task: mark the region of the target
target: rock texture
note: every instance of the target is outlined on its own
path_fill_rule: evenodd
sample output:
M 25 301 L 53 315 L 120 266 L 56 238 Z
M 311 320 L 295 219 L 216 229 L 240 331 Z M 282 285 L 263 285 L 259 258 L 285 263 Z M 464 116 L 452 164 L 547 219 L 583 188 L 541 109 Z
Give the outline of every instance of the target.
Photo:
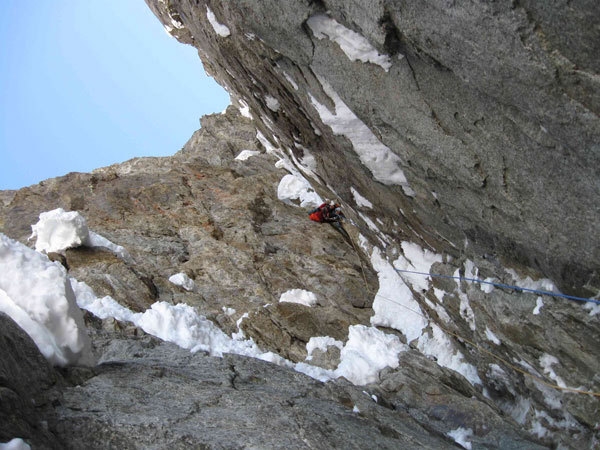
M 491 278 L 513 284 L 513 268 L 520 277 L 550 277 L 569 293 L 590 296 L 598 293 L 598 168 L 599 150 L 597 28 L 589 23 L 599 10 L 595 2 L 559 2 L 344 1 L 210 1 L 146 0 L 152 10 L 178 40 L 196 46 L 207 70 L 232 93 L 233 105 L 223 114 L 208 116 L 182 150 L 169 158 L 139 158 L 86 174 L 74 173 L 16 191 L 0 192 L 0 232 L 25 243 L 40 212 L 60 207 L 81 212 L 91 229 L 126 249 L 132 258 L 121 258 L 104 248 L 75 248 L 50 257 L 63 264 L 72 276 L 135 311 L 144 311 L 156 301 L 190 304 L 228 334 L 242 331 L 260 346 L 295 362 L 305 361 L 309 338 L 326 335 L 346 343 L 350 325 L 370 325 L 373 302 L 381 281 L 371 264 L 370 251 L 377 246 L 391 260 L 410 253 L 402 242 L 413 242 L 440 255 L 430 273 Z M 385 328 L 408 345 L 396 368 L 385 368 L 373 384 L 357 387 L 342 379 L 323 384 L 289 369 L 235 355 L 218 358 L 182 350 L 147 335 L 130 324 L 85 316 L 99 364 L 95 369 L 71 368 L 59 371 L 48 366 L 27 337 L 8 318 L 0 317 L 2 352 L 0 356 L 0 441 L 20 436 L 37 448 L 440 448 L 455 446 L 451 434 L 462 428 L 473 448 L 595 448 L 598 444 L 598 396 L 566 392 L 555 387 L 600 392 L 599 318 L 577 303 L 534 295 L 444 278 L 421 283 L 402 276 L 421 312 L 399 309 L 401 317 L 425 320 L 423 335 L 447 346 L 437 357 L 399 331 Z M 314 172 L 309 181 L 320 196 L 341 199 L 348 219 L 346 237 L 329 226 L 308 222 L 305 208 L 277 199 L 278 184 L 292 170 L 307 174 L 307 166 Z M 381 65 L 353 60 L 333 40 L 316 32 L 309 18 L 360 34 L 379 54 Z M 387 179 L 359 152 L 361 144 L 390 150 Z M 277 302 L 289 289 L 305 289 L 318 295 L 314 307 Z M 313 353 L 312 363 L 333 370 L 341 360 L 338 348 Z M 473 370 L 474 383 L 450 368 L 445 356 L 453 356 Z M 185 273 L 195 284 L 187 290 L 168 281 L 176 273 Z M 258 153 L 246 160 L 235 159 L 244 149 Z M 343 130 L 334 121 L 345 119 L 354 126 Z M 253 119 L 239 115 L 248 106 Z
M 459 349 L 478 372 L 483 385 L 475 385 L 415 349 L 402 354 L 399 368 L 383 370 L 376 384 L 355 388 L 342 380 L 324 385 L 284 368 L 232 355 L 219 359 L 180 350 L 149 337 L 129 324 L 86 316 L 100 366 L 92 370 L 74 368 L 57 374 L 35 356 L 37 368 L 17 367 L 24 356 L 12 357 L 6 380 L 19 379 L 18 370 L 27 370 L 45 378 L 39 391 L 13 389 L 22 404 L 13 415 L 50 433 L 49 447 L 132 448 L 182 448 L 191 443 L 209 448 L 242 448 L 246 442 L 263 442 L 266 448 L 365 447 L 368 441 L 381 448 L 440 448 L 453 442 L 446 434 L 461 427 L 474 431 L 469 442 L 488 448 L 537 448 L 541 445 L 589 446 L 593 443 L 599 405 L 593 397 L 560 393 L 498 361 L 487 350 L 507 361 L 527 361 L 533 373 L 544 376 L 537 360 L 544 354 L 556 355 L 563 364 L 553 369 L 572 386 L 584 386 L 591 390 L 598 388 L 597 319 L 579 306 L 547 300 L 540 315 L 531 315 L 536 296 L 495 290 L 485 294 L 478 286 L 437 278 L 428 290 L 412 292 L 431 321 L 480 345 L 475 348 L 453 339 L 449 352 Z M 378 281 L 364 250 L 330 227 L 308 221 L 305 209 L 277 200 L 277 185 L 287 171 L 276 167 L 277 158 L 265 151 L 256 137 L 255 122 L 241 117 L 233 107 L 227 113 L 203 118 L 201 128 L 174 157 L 137 159 L 85 174 L 72 174 L 4 195 L 1 232 L 25 242 L 40 212 L 57 207 L 80 210 L 92 230 L 125 247 L 132 258 L 125 260 L 102 248 L 74 248 L 54 257 L 68 268 L 70 275 L 91 285 L 98 296 L 108 295 L 135 311 L 143 311 L 156 301 L 186 302 L 230 334 L 241 329 L 261 347 L 293 361 L 305 361 L 307 340 L 315 336 L 330 336 L 345 342 L 349 325 L 368 325 Z M 290 289 L 305 289 L 317 293 L 316 307 L 278 302 L 280 294 Z M 507 272 L 494 261 L 478 258 L 481 277 L 509 278 Z M 11 419 L 4 438 L 20 433 L 31 442 L 45 442 L 42 436 Z M 315 355 L 313 363 L 332 370 L 339 363 L 339 350 Z M 32 396 L 55 398 L 37 415 L 31 415 L 26 399 Z M 462 267 L 462 258 L 434 264 L 432 272 L 451 274 Z M 190 291 L 167 281 L 172 274 L 184 272 L 195 282 Z M 473 331 L 462 313 L 464 295 L 470 300 L 477 329 Z M 244 149 L 263 152 L 243 162 L 234 157 Z M 530 432 L 538 422 L 549 432 L 543 440 Z M 486 335 L 489 328 L 503 344 L 492 345 Z M 346 225 L 354 243 L 358 241 L 356 228 Z M 348 215 L 359 218 L 355 210 L 346 208 Z M 443 303 L 433 291 L 444 292 Z
M 450 241 L 454 246 L 445 250 L 471 254 L 493 253 L 541 271 L 567 291 L 585 296 L 597 293 L 600 286 L 598 268 L 599 168 L 600 164 L 599 75 L 595 56 L 600 48 L 600 33 L 589 21 L 600 14 L 600 6 L 594 0 L 571 2 L 500 1 L 496 2 L 435 0 L 419 2 L 381 0 L 373 1 L 234 1 L 203 0 L 198 2 L 146 0 L 150 7 L 180 41 L 196 46 L 207 71 L 237 99 L 247 103 L 259 129 L 296 153 L 300 153 L 298 142 L 315 153 L 319 174 L 345 202 L 354 203 L 349 191 L 353 185 L 375 205 L 373 213 L 419 230 L 436 249 Z M 375 136 L 395 153 L 415 195 L 408 198 L 399 187 L 374 183 L 345 137 L 334 134 L 314 107 L 315 100 L 331 108 L 330 91 L 334 91 Z M 389 70 L 375 64 L 350 59 L 334 40 L 315 35 L 307 20 L 323 14 L 362 36 L 381 54 L 389 56 Z M 207 17 L 208 9 L 229 31 L 228 36 L 219 35 Z M 280 109 L 268 108 L 266 97 L 277 99 Z M 389 224 L 384 232 L 395 233 Z M 462 249 L 465 238 L 471 247 Z

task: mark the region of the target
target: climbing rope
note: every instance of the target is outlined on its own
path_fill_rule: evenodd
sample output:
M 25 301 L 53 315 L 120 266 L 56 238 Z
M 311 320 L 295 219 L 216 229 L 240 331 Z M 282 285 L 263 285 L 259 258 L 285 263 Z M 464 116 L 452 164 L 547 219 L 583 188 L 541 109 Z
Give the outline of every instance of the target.
M 583 395 L 590 395 L 596 397 L 600 397 L 600 392 L 582 390 L 559 385 L 551 382 L 540 376 L 529 372 L 513 364 L 502 357 L 486 349 L 474 342 L 452 331 L 436 322 L 436 325 L 446 333 L 471 346 L 480 352 L 486 354 L 500 362 L 505 366 L 548 387 L 558 390 L 571 393 Z M 575 301 L 592 302 L 590 303 L 600 304 L 600 300 L 572 296 L 564 294 L 521 287 L 472 278 L 456 276 L 452 276 L 415 271 L 398 269 L 394 268 L 394 270 L 400 273 L 408 273 L 441 278 L 454 279 L 492 285 L 499 288 L 509 289 L 519 292 L 528 292 L 540 295 L 545 295 L 555 297 L 560 297 Z M 431 319 L 421 313 L 410 308 L 405 305 L 387 297 L 377 294 L 376 296 L 390 302 L 402 307 L 423 318 L 430 324 Z M 361 268 L 367 292 L 374 294 L 369 288 L 361 260 Z M 350 239 L 355 252 L 359 253 L 354 241 Z M 351 220 L 352 225 L 356 226 Z
M 590 395 L 596 397 L 600 397 L 600 392 L 581 390 L 558 385 L 547 380 L 539 375 L 533 374 L 515 365 L 498 355 L 482 347 L 476 343 L 452 331 L 436 322 L 436 325 L 445 332 L 463 342 L 467 343 L 480 352 L 484 353 L 501 362 L 506 366 L 525 376 L 533 379 L 548 387 L 558 390 L 564 391 L 576 394 Z M 423 318 L 429 322 L 432 320 L 425 315 L 387 297 L 377 294 L 378 297 L 402 307 Z
M 440 278 L 453 279 L 491 285 L 499 288 L 510 289 L 519 292 L 528 292 L 533 294 L 564 298 L 575 301 L 595 303 L 596 304 L 600 304 L 600 300 L 589 298 L 578 297 L 559 293 L 534 289 L 521 287 L 517 286 L 494 282 L 473 278 L 446 275 L 429 273 L 409 270 L 404 270 L 393 268 L 398 272 L 415 274 Z
M 365 287 L 368 292 L 370 292 L 366 276 L 364 269 L 362 260 L 361 255 L 358 250 L 353 240 L 343 226 L 343 223 L 340 222 L 340 225 L 348 237 L 357 256 L 359 260 L 360 265 L 364 283 L 365 283 Z

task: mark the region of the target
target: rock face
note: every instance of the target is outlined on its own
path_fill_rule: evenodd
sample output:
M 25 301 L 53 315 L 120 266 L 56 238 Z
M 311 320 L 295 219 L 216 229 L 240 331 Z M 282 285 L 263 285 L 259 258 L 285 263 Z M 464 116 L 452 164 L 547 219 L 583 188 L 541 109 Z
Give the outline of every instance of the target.
M 261 131 L 301 157 L 303 147 L 312 151 L 318 163 L 318 173 L 343 201 L 355 206 L 349 187 L 354 186 L 374 204 L 373 215 L 393 219 L 404 229 L 415 228 L 436 248 L 454 244 L 445 250 L 473 255 L 488 253 L 537 269 L 567 291 L 586 296 L 598 293 L 599 224 L 600 106 L 597 52 L 600 47 L 600 31 L 588 22 L 600 14 L 600 5 L 592 0 L 568 4 L 526 1 L 460 2 L 440 0 L 417 2 L 380 0 L 374 1 L 217 1 L 146 0 L 154 12 L 180 41 L 196 46 L 207 71 L 239 101 L 245 102 Z M 340 117 L 340 100 L 393 153 L 413 192 L 410 196 L 395 183 L 381 182 L 359 161 L 359 138 L 328 123 L 327 114 Z M 366 44 L 380 59 L 360 54 Z M 385 233 L 394 233 L 396 227 L 386 224 Z M 343 33 L 345 45 L 334 42 Z M 462 249 L 465 238 L 471 245 Z
M 600 364 L 598 315 L 574 302 L 449 278 L 456 275 L 515 284 L 519 279 L 550 277 L 569 293 L 588 296 L 598 293 L 598 134 L 598 29 L 592 24 L 596 2 L 572 2 L 568 7 L 532 2 L 275 1 L 207 1 L 147 0 L 149 6 L 177 39 L 196 46 L 205 66 L 231 93 L 234 105 L 224 114 L 203 117 L 202 127 L 175 156 L 164 158 L 140 158 L 85 174 L 75 173 L 16 191 L 0 193 L 0 232 L 26 244 L 40 213 L 59 207 L 80 212 L 94 231 L 126 249 L 131 258 L 123 258 L 104 248 L 75 248 L 49 256 L 66 267 L 70 276 L 140 313 L 158 301 L 191 305 L 229 335 L 242 332 L 260 347 L 296 363 L 305 361 L 310 338 L 328 336 L 346 344 L 350 327 L 375 325 L 405 343 L 396 368 L 384 368 L 370 385 L 354 386 L 342 378 L 323 384 L 293 370 L 238 355 L 213 356 L 186 351 L 152 337 L 128 323 L 85 315 L 99 365 L 93 368 L 53 369 L 12 321 L 0 315 L 2 349 L 0 357 L 0 442 L 21 436 L 35 448 L 443 448 L 462 443 L 473 448 L 593 448 L 598 445 Z M 291 174 L 305 177 L 322 197 L 339 198 L 348 217 L 345 236 L 332 227 L 310 222 L 300 199 L 279 200 L 281 179 Z M 330 370 L 339 366 L 342 350 L 332 346 L 312 353 L 311 363 Z M 445 277 L 399 276 L 374 257 L 416 269 L 428 259 L 426 271 Z M 278 302 L 282 294 L 296 288 L 315 293 L 315 306 Z M 381 308 L 397 308 L 389 323 L 376 323 Z M 168 279 L 182 273 L 194 283 L 182 288 Z M 398 276 L 397 290 L 380 291 Z M 249 159 L 236 159 L 245 149 L 255 153 Z
M 494 290 L 486 294 L 477 285 L 436 278 L 427 290 L 413 288 L 413 294 L 431 321 L 423 333 L 434 339 L 441 327 L 480 345 L 472 348 L 459 340 L 447 341 L 449 357 L 457 349 L 478 374 L 482 384 L 472 385 L 461 374 L 439 365 L 434 355 L 425 356 L 416 341 L 408 343 L 414 348 L 401 354 L 399 368 L 382 370 L 376 383 L 357 388 L 340 379 L 323 385 L 289 369 L 235 355 L 216 358 L 179 349 L 151 338 L 135 327 L 110 319 L 100 320 L 88 314 L 87 323 L 100 364 L 94 369 L 73 368 L 56 373 L 32 350 L 25 356 L 8 352 L 2 366 L 17 405 L 6 422 L 4 440 L 19 435 L 42 448 L 148 448 L 182 448 L 192 445 L 208 448 L 239 448 L 254 442 L 268 448 L 342 447 L 359 448 L 441 448 L 453 444 L 448 434 L 459 429 L 470 430 L 468 442 L 485 447 L 537 448 L 541 445 L 592 445 L 598 413 L 597 401 L 589 396 L 559 393 L 492 357 L 534 365 L 529 372 L 543 374 L 537 362 L 545 354 L 557 356 L 562 364 L 552 368 L 571 385 L 598 390 L 597 319 L 581 307 L 548 300 L 539 315 L 531 315 L 536 296 Z M 276 166 L 277 157 L 262 148 L 253 123 L 230 108 L 226 114 L 203 117 L 201 128 L 174 157 L 138 159 L 85 174 L 72 174 L 4 195 L 1 232 L 25 242 L 40 212 L 57 207 L 80 210 L 94 231 L 125 247 L 132 258 L 124 260 L 106 249 L 79 247 L 53 257 L 68 268 L 70 275 L 91 285 L 98 296 L 109 295 L 134 311 L 143 311 L 156 301 L 190 304 L 229 334 L 241 330 L 263 348 L 298 363 L 305 360 L 310 337 L 329 336 L 345 343 L 350 325 L 369 325 L 378 279 L 353 226 L 347 225 L 351 242 L 332 227 L 307 221 L 306 209 L 277 200 L 277 185 L 288 172 Z M 289 289 L 305 289 L 317 294 L 317 304 L 312 307 L 277 301 Z M 312 363 L 333 370 L 339 363 L 341 352 L 332 346 L 328 352 L 314 353 Z M 477 259 L 481 277 L 508 278 L 507 271 L 490 260 Z M 22 370 L 44 379 L 35 391 L 11 386 Z M 464 260 L 444 258 L 430 270 L 449 275 L 462 268 Z M 195 283 L 187 290 L 167 281 L 174 273 L 185 273 Z M 464 302 L 470 303 L 476 331 L 464 317 Z M 29 398 L 49 398 L 33 414 Z M 244 149 L 260 153 L 244 161 L 234 159 Z M 491 331 L 503 344 L 492 345 L 487 334 Z M 529 432 L 538 426 L 547 431 L 541 435 Z M 410 319 L 411 311 L 399 310 Z M 7 335 L 19 334 L 11 327 Z M 347 214 L 359 216 L 348 207 Z

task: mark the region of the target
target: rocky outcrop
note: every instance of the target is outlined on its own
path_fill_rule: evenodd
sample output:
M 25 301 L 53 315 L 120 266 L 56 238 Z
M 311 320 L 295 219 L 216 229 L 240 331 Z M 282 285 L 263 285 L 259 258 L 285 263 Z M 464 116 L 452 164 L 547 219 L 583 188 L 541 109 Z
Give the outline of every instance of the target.
M 277 200 L 277 185 L 287 171 L 275 167 L 276 157 L 265 152 L 244 161 L 234 159 L 243 150 L 260 151 L 254 125 L 231 110 L 232 115 L 218 115 L 202 118 L 203 126 L 177 155 L 171 158 L 144 158 L 98 170 L 91 174 L 72 174 L 18 191 L 5 212 L 4 233 L 25 242 L 40 212 L 60 207 L 81 211 L 88 219 L 89 227 L 129 250 L 133 262 L 126 262 L 108 250 L 83 247 L 67 250 L 65 261 L 71 276 L 87 283 L 100 296 L 108 295 L 134 311 L 143 311 L 156 301 L 182 302 L 198 308 L 199 312 L 215 320 L 229 333 L 237 331 L 236 321 L 245 313 L 257 309 L 256 315 L 278 324 L 278 335 L 248 328 L 249 337 L 256 337 L 263 348 L 278 351 L 294 360 L 303 360 L 306 355 L 305 345 L 311 335 L 303 326 L 320 323 L 321 327 L 311 325 L 310 331 L 344 330 L 331 333 L 341 339 L 351 323 L 367 323 L 371 312 L 364 309 L 372 300 L 365 296 L 365 290 L 376 290 L 376 278 L 366 258 L 329 226 L 320 226 L 307 220 L 305 210 Z M 309 309 L 299 315 L 280 307 L 262 307 L 268 304 L 276 304 L 281 294 L 291 289 L 318 290 L 319 310 Z M 195 281 L 195 288 L 189 291 L 174 285 L 168 278 L 177 273 L 185 273 Z M 228 307 L 238 312 L 232 315 L 224 312 Z
M 432 435 L 406 414 L 401 414 L 404 420 L 398 420 L 398 412 L 380 407 L 360 389 L 351 386 L 325 385 L 308 377 L 256 359 L 232 355 L 219 359 L 199 353 L 192 354 L 173 345 L 142 339 L 132 341 L 112 340 L 94 375 L 79 386 L 66 389 L 56 410 L 58 417 L 55 425 L 61 436 L 68 436 L 66 448 L 244 448 L 249 447 L 272 448 L 365 448 L 374 445 L 378 448 L 450 448 L 450 442 L 442 437 Z
M 486 293 L 475 285 L 436 278 L 427 291 L 413 287 L 413 294 L 432 322 L 425 332 L 435 339 L 437 324 L 481 347 L 447 341 L 449 356 L 459 348 L 465 364 L 472 365 L 483 384 L 474 386 L 458 373 L 444 367 L 402 334 L 387 328 L 414 348 L 401 354 L 399 368 L 383 370 L 374 384 L 356 389 L 341 379 L 324 385 L 286 369 L 231 354 L 220 359 L 163 344 L 128 323 L 85 316 L 100 365 L 94 369 L 68 369 L 59 374 L 43 367 L 44 378 L 63 380 L 54 387 L 43 388 L 54 396 L 39 420 L 49 424 L 47 429 L 61 445 L 76 449 L 84 439 L 91 448 L 141 448 L 150 440 L 165 448 L 200 441 L 209 448 L 238 447 L 245 438 L 269 442 L 268 447 L 280 447 L 284 435 L 300 441 L 318 430 L 330 430 L 335 439 L 316 433 L 316 442 L 361 447 L 366 438 L 380 447 L 439 447 L 451 443 L 448 433 L 458 429 L 472 430 L 468 441 L 492 448 L 499 441 L 503 448 L 535 448 L 542 443 L 581 446 L 593 442 L 597 403 L 592 397 L 556 392 L 494 358 L 534 365 L 544 354 L 557 355 L 563 364 L 553 369 L 571 385 L 594 388 L 598 361 L 594 342 L 598 340 L 597 319 L 581 307 L 547 300 L 542 315 L 531 315 L 536 296 L 494 290 Z M 1 214 L 4 234 L 25 242 L 40 212 L 57 207 L 79 210 L 87 219 L 90 229 L 125 247 L 131 258 L 122 259 L 107 249 L 78 247 L 54 257 L 69 269 L 69 275 L 89 284 L 99 296 L 109 295 L 134 311 L 143 311 L 156 301 L 190 304 L 229 334 L 241 330 L 261 347 L 295 362 L 304 362 L 310 337 L 329 336 L 345 343 L 350 325 L 369 325 L 378 279 L 359 242 L 357 229 L 349 223 L 350 242 L 333 228 L 308 221 L 305 209 L 277 200 L 277 185 L 288 172 L 276 166 L 277 157 L 265 151 L 255 134 L 255 123 L 230 108 L 227 114 L 202 118 L 202 127 L 174 157 L 138 159 L 85 174 L 71 174 L 8 194 Z M 302 288 L 318 294 L 315 307 L 277 302 L 283 291 Z M 314 351 L 311 364 L 334 370 L 340 362 L 340 350 L 332 346 L 326 352 Z M 491 260 L 477 259 L 481 277 L 508 278 L 508 272 Z M 465 262 L 444 257 L 432 267 L 432 272 L 452 274 Z M 167 281 L 174 273 L 185 273 L 194 283 L 189 290 Z M 241 415 L 246 414 L 244 431 L 225 433 Z M 527 432 L 538 424 L 547 430 L 545 440 Z M 234 159 L 243 149 L 261 152 L 244 161 Z M 464 316 L 465 301 L 471 305 L 475 330 Z M 278 427 L 262 428 L 276 409 Z M 172 401 L 161 415 L 156 412 L 159 402 Z M 414 311 L 400 309 L 399 314 L 415 320 Z M 490 331 L 502 344 L 492 345 L 487 335 Z M 256 405 L 260 396 L 271 399 L 267 406 Z M 191 393 L 201 388 L 213 401 Z M 22 433 L 32 442 L 39 442 L 34 433 Z M 250 387 L 237 384 L 242 379 L 249 379 Z M 356 211 L 345 209 L 349 216 L 358 217 Z M 26 408 L 20 417 L 31 417 Z M 10 426 L 12 434 L 22 429 Z M 141 404 L 130 402 L 136 395 Z
M 190 305 L 229 335 L 242 332 L 260 347 L 294 363 L 306 361 L 310 338 L 328 336 L 346 344 L 352 327 L 376 324 L 403 346 L 397 367 L 382 369 L 368 385 L 357 387 L 342 378 L 322 384 L 290 369 L 236 355 L 216 357 L 161 342 L 128 323 L 85 315 L 99 365 L 95 368 L 52 369 L 10 320 L 3 318 L 2 391 L 2 440 L 20 436 L 38 448 L 235 448 L 254 445 L 269 448 L 444 448 L 458 442 L 482 448 L 594 447 L 598 443 L 599 341 L 598 317 L 577 303 L 450 278 L 402 275 L 395 291 L 378 291 L 393 275 L 375 265 L 374 255 L 417 270 L 420 258 L 431 258 L 425 270 L 448 277 L 458 275 L 515 284 L 518 278 L 549 276 L 568 292 L 588 296 L 598 292 L 598 78 L 592 51 L 598 41 L 595 28 L 580 26 L 597 5 L 576 3 L 559 15 L 557 7 L 529 2 L 368 2 L 248 2 L 147 0 L 172 35 L 197 47 L 206 69 L 231 92 L 233 103 L 226 113 L 204 117 L 198 130 L 180 152 L 169 158 L 139 158 L 86 174 L 74 173 L 16 191 L 0 193 L 0 232 L 26 244 L 40 213 L 56 208 L 80 211 L 91 229 L 127 250 L 128 258 L 101 247 L 77 247 L 49 256 L 65 266 L 71 276 L 88 284 L 100 298 L 106 294 L 137 313 L 157 302 Z M 332 227 L 309 222 L 299 200 L 278 198 L 279 182 L 288 174 L 304 175 L 322 197 L 339 198 L 348 217 L 345 236 Z M 311 363 L 333 371 L 340 363 L 340 347 L 313 350 Z M 315 306 L 279 302 L 281 295 L 294 288 L 316 293 Z M 382 307 L 395 308 L 391 320 L 376 323 Z M 181 273 L 194 283 L 179 287 L 168 279 Z
M 595 56 L 600 45 L 599 31 L 588 22 L 600 13 L 598 3 L 590 0 L 564 5 L 555 2 L 543 5 L 529 1 L 474 2 L 338 1 L 211 1 L 146 0 L 150 7 L 176 38 L 197 48 L 207 71 L 238 100 L 245 103 L 263 134 L 301 157 L 304 147 L 313 153 L 318 164 L 317 174 L 345 201 L 355 207 L 350 189 L 353 185 L 374 204 L 373 215 L 391 219 L 383 227 L 392 236 L 413 229 L 436 248 L 469 255 L 495 254 L 512 264 L 518 263 L 535 269 L 557 282 L 564 291 L 586 296 L 598 293 L 598 246 L 599 150 L 600 134 L 598 69 Z M 399 166 L 411 189 L 400 189 L 399 183 L 379 178 L 360 157 L 360 139 L 350 131 L 331 124 L 341 117 L 340 101 L 367 127 L 377 142 L 385 145 L 396 157 L 388 164 Z
M 0 424 L 0 442 L 8 442 L 13 438 L 21 436 L 40 449 L 60 448 L 59 442 L 54 434 L 48 429 L 48 421 L 52 416 L 47 414 L 47 410 L 60 396 L 60 389 L 62 378 L 41 354 L 33 341 L 12 319 L 0 312 L 0 344 L 2 348 L 0 355 Z

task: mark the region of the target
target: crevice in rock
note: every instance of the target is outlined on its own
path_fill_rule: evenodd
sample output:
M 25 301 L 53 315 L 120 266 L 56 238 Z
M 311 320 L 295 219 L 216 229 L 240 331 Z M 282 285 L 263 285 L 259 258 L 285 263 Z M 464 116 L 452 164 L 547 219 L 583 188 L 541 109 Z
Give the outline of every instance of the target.
M 411 56 L 408 55 L 410 54 L 405 53 L 404 56 L 411 73 L 414 82 L 417 89 L 417 91 L 421 91 L 421 89 L 418 81 L 416 75 L 415 71 L 411 62 Z

